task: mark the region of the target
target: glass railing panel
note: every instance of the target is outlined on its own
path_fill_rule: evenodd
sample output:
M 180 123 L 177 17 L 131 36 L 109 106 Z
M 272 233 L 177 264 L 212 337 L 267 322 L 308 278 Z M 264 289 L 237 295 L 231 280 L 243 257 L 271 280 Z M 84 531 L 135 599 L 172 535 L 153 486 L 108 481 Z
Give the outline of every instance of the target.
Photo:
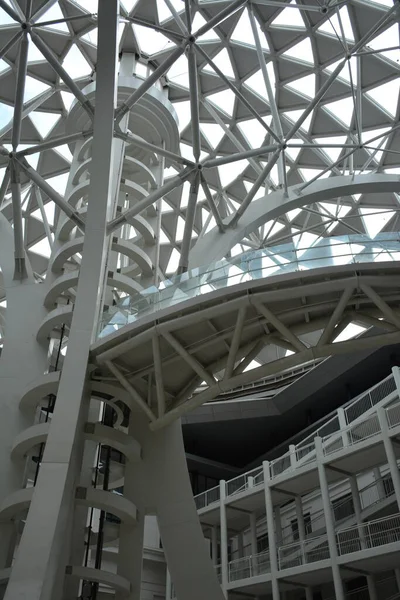
M 233 258 L 216 261 L 208 265 L 193 269 L 181 275 L 172 277 L 162 282 L 158 290 L 153 286 L 131 298 L 125 298 L 116 306 L 111 307 L 104 312 L 99 329 L 99 337 L 104 337 L 143 316 L 150 315 L 160 310 L 174 306 L 191 298 L 248 281 L 264 279 L 276 275 L 303 270 L 334 266 L 345 264 L 400 260 L 400 237 L 398 233 L 384 233 L 372 239 L 362 235 L 343 236 L 323 239 L 311 247 L 296 247 L 294 242 L 249 252 Z

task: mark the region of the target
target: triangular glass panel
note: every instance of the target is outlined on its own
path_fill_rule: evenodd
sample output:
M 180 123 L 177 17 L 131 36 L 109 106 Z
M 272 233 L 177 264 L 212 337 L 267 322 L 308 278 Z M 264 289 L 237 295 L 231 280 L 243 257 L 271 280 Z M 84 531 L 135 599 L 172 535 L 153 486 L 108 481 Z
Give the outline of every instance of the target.
M 352 120 L 354 109 L 354 105 L 353 98 L 343 98 L 345 99 L 338 100 L 324 105 L 324 108 L 334 115 L 335 118 L 343 123 L 347 126 L 348 128 Z
M 169 70 L 167 74 L 169 79 L 173 82 L 184 87 L 189 88 L 188 63 L 186 57 L 180 56 L 175 62 Z
M 98 12 L 98 0 L 74 0 L 76 4 L 77 4 L 87 12 L 91 14 L 97 14 Z
M 80 38 L 88 42 L 94 46 L 97 46 L 98 38 L 98 28 L 96 27 L 84 35 Z
M 14 25 L 16 24 L 12 17 L 8 15 L 2 7 L 0 7 L 0 26 L 7 25 Z M 11 6 L 9 2 L 5 2 Z
M 248 166 L 248 161 L 245 159 L 243 159 L 238 161 L 224 165 L 219 166 L 218 169 L 219 174 L 222 186 L 225 187 L 231 182 L 238 177 L 241 172 Z
M 172 42 L 162 34 L 148 27 L 144 27 L 139 25 L 134 25 L 133 29 L 136 37 L 139 43 L 140 49 L 147 54 L 151 55 L 159 52 L 164 49 L 168 46 L 173 46 Z
M 295 110 L 291 111 L 288 111 L 283 113 L 283 115 L 289 118 L 291 122 L 295 124 L 300 118 L 303 114 L 305 110 Z M 313 114 L 313 112 L 311 112 L 307 117 L 302 124 L 300 128 L 301 129 L 308 132 Z
M 293 89 L 310 98 L 313 98 L 315 94 L 316 78 L 315 74 L 311 74 L 301 78 L 290 82 L 287 86 Z
M 185 223 L 185 222 L 182 217 L 178 216 L 176 228 L 175 236 L 174 238 L 176 242 L 178 242 L 182 241 L 184 233 Z
M 64 20 L 65 18 L 58 4 L 58 3 L 52 5 L 41 17 L 37 24 L 39 25 L 44 22 Z M 55 23 L 44 27 L 64 32 L 69 33 L 69 30 L 65 22 Z
M 53 187 L 59 194 L 64 195 L 68 179 L 68 173 L 63 174 L 59 175 L 46 179 L 47 183 Z
M 201 129 L 203 133 L 213 148 L 216 148 L 218 144 L 221 140 L 224 135 L 223 129 L 217 124 L 201 123 Z
M 254 200 L 255 200 L 261 197 L 265 196 L 265 191 L 263 186 L 261 186 L 256 193 L 253 199 Z M 249 193 L 252 189 L 254 184 L 252 182 L 245 180 L 243 180 L 243 183 L 246 189 L 246 192 Z
M 349 16 L 348 12 L 346 7 L 342 7 L 339 11 L 341 23 L 340 24 L 339 19 L 336 14 L 332 14 L 318 29 L 318 31 L 324 32 L 336 37 L 342 40 L 342 29 L 343 27 L 343 32 L 346 39 L 348 41 L 354 42 L 354 35 Z
M 235 96 L 232 91 L 228 90 L 223 90 L 223 91 L 216 93 L 207 96 L 207 100 L 208 100 L 214 104 L 222 111 L 231 116 L 233 115 L 233 111 L 235 103 Z
M 70 108 L 75 99 L 75 95 L 69 92 L 62 91 L 60 92 L 62 100 L 66 110 L 69 111 Z
M 399 63 L 400 59 L 398 46 L 400 45 L 399 34 L 399 29 L 398 24 L 394 24 L 379 35 L 368 42 L 368 46 L 374 50 L 379 50 L 387 48 L 398 48 L 395 50 L 393 50 L 381 52 L 378 54 L 394 62 Z
M 29 250 L 41 256 L 48 258 L 50 257 L 51 251 L 50 245 L 48 240 L 47 237 L 29 247 Z
M 264 79 L 261 69 L 255 73 L 245 80 L 244 84 L 257 94 L 267 103 L 267 94 L 265 86 Z
M 262 126 L 257 119 L 252 119 L 238 123 L 238 127 L 245 137 L 249 143 L 251 147 L 256 148 L 261 146 L 265 138 L 267 132 Z
M 181 196 L 180 204 L 180 208 L 183 209 L 187 207 L 189 198 L 190 189 L 191 185 L 188 181 L 185 181 L 181 189 L 182 189 Z
M 308 37 L 297 44 L 293 46 L 285 52 L 284 51 L 283 56 L 286 56 L 294 58 L 300 61 L 306 62 L 310 64 L 314 64 L 314 57 L 311 42 Z
M 366 208 L 360 207 L 359 212 L 361 213 L 364 224 L 368 234 L 372 239 L 379 233 L 380 233 L 385 226 L 392 218 L 397 212 L 387 209 L 388 210 L 381 210 L 377 214 L 377 208 Z
M 199 11 L 196 13 L 192 22 L 192 31 L 196 31 L 202 27 L 207 23 L 206 21 Z M 200 44 L 202 41 L 215 40 L 220 40 L 220 39 L 216 32 L 212 29 L 203 34 L 200 38 Z
M 336 136 L 338 137 L 316 138 L 314 139 L 315 143 L 321 146 L 324 153 L 326 153 L 333 162 L 337 160 L 339 156 L 342 151 L 347 139 L 347 136 Z M 339 145 L 339 147 L 328 147 L 331 145 Z
M 62 156 L 63 158 L 69 162 L 71 162 L 73 158 L 72 154 L 67 144 L 59 146 L 58 146 L 53 150 Z
M 223 72 L 226 77 L 234 78 L 235 76 L 230 59 L 227 49 L 224 49 L 218 53 L 213 59 L 213 61 L 219 69 Z M 215 73 L 214 69 L 208 64 L 201 70 L 205 72 Z
M 304 180 L 308 182 L 308 181 L 315 180 L 313 179 L 319 175 L 319 179 L 323 179 L 324 178 L 329 177 L 329 172 L 327 172 L 322 175 L 320 175 L 322 172 L 323 171 L 319 169 L 301 168 L 299 170 Z
M 294 138 L 294 139 L 290 141 L 285 151 L 285 154 L 294 162 L 297 158 L 298 156 L 301 151 L 301 147 L 291 147 L 290 144 L 292 143 L 297 145 L 301 145 L 303 144 L 303 140 L 296 138 Z
M 269 231 L 267 237 L 267 239 L 269 239 L 274 236 L 286 226 L 278 221 L 277 220 Z
M 336 343 L 345 341 L 353 338 L 359 335 L 365 331 L 367 327 L 363 327 L 357 324 L 351 323 L 333 340 L 333 343 Z
M 28 47 L 28 63 L 42 61 L 46 60 L 44 58 L 44 57 L 37 47 L 32 43 L 30 43 Z
M 50 86 L 32 77 L 28 76 L 25 79 L 24 103 L 25 103 L 34 98 L 38 96 L 50 88 Z
M 74 79 L 86 76 L 91 74 L 92 68 L 86 60 L 81 52 L 78 47 L 74 44 L 69 51 L 63 61 L 62 66 L 68 73 Z
M 0 59 L 0 73 L 2 73 L 11 68 L 10 67 L 3 59 L 2 59 Z
M 43 139 L 45 138 L 55 125 L 61 117 L 59 114 L 40 112 L 42 111 L 33 111 L 29 116 L 35 127 Z
M 53 202 L 47 202 L 49 203 L 44 204 L 44 209 L 48 223 L 51 225 L 55 224 L 54 223 L 54 212 L 55 206 Z M 31 215 L 41 221 L 42 221 L 42 217 L 40 209 L 37 209 L 31 213 Z
M 122 2 L 123 6 L 128 13 L 130 13 L 136 5 L 137 4 L 139 0 L 122 0 Z
M 178 116 L 179 124 L 179 132 L 183 131 L 191 120 L 190 101 L 183 101 L 179 102 L 173 103 L 173 106 Z
M 13 116 L 13 108 L 4 103 L 0 103 L 0 128 L 4 127 L 5 126 L 9 123 Z
M 294 0 L 290 2 L 291 7 L 288 7 L 281 11 L 277 17 L 272 21 L 271 25 L 295 27 L 298 28 L 305 28 L 305 24 L 301 15 L 301 11 L 297 8 L 296 3 Z
M 178 267 L 180 258 L 180 254 L 176 248 L 173 248 L 168 263 L 166 270 L 166 273 L 169 274 L 175 273 Z
M 286 215 L 289 221 L 293 221 L 302 211 L 302 209 L 298 208 L 287 212 Z
M 375 102 L 394 118 L 396 114 L 399 99 L 400 83 L 400 79 L 397 78 L 393 80 L 368 91 L 367 96 L 370 96 Z

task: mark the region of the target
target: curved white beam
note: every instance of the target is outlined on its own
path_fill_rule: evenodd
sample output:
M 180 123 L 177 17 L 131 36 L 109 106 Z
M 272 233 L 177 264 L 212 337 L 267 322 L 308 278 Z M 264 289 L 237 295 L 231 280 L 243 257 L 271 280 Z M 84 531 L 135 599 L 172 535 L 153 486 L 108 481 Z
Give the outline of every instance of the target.
M 300 189 L 303 184 L 299 184 L 288 189 L 287 196 L 283 190 L 279 190 L 252 202 L 243 215 L 235 228 L 227 230 L 222 234 L 217 226 L 197 241 L 189 258 L 189 269 L 210 263 L 223 257 L 238 243 L 245 237 L 270 220 L 275 219 L 289 211 L 312 204 L 354 194 L 360 194 L 400 192 L 400 175 L 370 174 L 368 175 L 334 177 L 315 181 L 307 187 L 306 191 L 302 193 Z M 229 216 L 224 223 L 230 221 Z

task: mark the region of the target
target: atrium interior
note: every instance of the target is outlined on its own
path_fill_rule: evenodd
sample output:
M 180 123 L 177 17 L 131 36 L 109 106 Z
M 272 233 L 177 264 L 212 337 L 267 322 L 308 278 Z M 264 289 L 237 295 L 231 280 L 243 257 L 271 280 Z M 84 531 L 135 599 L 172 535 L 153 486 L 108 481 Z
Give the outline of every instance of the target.
M 400 600 L 400 0 L 0 0 L 0 600 Z

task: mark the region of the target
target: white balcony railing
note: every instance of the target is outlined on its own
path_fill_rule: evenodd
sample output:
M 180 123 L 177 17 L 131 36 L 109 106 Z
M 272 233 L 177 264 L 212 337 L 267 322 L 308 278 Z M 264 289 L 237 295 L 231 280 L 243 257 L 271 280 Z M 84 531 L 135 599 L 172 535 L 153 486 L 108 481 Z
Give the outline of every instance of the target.
M 347 446 L 351 447 L 380 433 L 380 426 L 376 412 L 370 412 L 377 404 L 385 400 L 392 403 L 398 399 L 394 377 L 392 374 L 386 378 L 367 392 L 350 403 L 344 409 L 345 419 L 349 426 L 339 429 L 339 418 L 337 414 L 324 424 L 284 454 L 270 462 L 270 475 L 272 479 L 286 473 L 316 461 L 316 452 L 314 439 L 317 435 L 322 438 L 323 450 L 325 456 L 331 455 Z M 264 480 L 263 468 L 261 466 L 225 482 L 227 498 L 263 484 Z M 194 497 L 198 511 L 220 500 L 219 485 Z M 392 428 L 400 424 L 400 401 L 386 408 L 386 412 L 389 428 Z M 362 415 L 366 413 L 369 413 L 363 419 Z
M 400 514 L 396 514 L 384 518 L 375 520 L 338 531 L 336 535 L 337 546 L 339 555 L 346 555 L 360 550 L 372 548 L 396 542 L 400 542 Z

